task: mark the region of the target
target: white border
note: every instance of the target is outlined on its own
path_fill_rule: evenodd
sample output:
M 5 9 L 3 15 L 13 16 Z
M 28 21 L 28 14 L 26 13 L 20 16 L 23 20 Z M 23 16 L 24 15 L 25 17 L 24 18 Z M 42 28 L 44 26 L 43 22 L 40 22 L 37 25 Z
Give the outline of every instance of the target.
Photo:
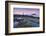
M 9 13 L 10 11 L 9 16 L 9 33 L 13 33 L 17 32 L 15 33 L 20 32 L 29 32 L 38 31 L 42 31 L 43 29 L 43 5 L 32 5 L 34 4 L 28 5 L 15 5 L 17 4 L 14 5 L 12 4 L 8 6 L 10 6 L 9 9 Z M 40 27 L 35 27 L 37 28 L 32 27 L 28 28 L 13 28 L 13 9 L 14 7 L 21 8 L 39 8 L 40 10 Z

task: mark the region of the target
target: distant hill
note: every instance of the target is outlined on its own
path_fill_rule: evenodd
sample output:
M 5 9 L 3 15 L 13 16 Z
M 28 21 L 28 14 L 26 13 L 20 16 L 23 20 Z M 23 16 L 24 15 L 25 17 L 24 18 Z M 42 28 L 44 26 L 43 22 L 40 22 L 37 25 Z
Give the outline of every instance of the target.
M 37 18 L 39 19 L 39 17 L 37 17 L 30 15 L 14 15 L 14 17 L 26 17 Z

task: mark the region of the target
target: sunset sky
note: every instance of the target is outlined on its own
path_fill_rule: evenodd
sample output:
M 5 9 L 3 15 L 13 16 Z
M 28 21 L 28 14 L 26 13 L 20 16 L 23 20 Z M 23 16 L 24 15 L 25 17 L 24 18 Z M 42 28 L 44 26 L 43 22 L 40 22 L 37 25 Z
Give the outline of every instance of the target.
M 24 12 L 24 15 L 28 15 L 37 14 L 35 16 L 39 17 L 39 12 L 40 14 L 39 9 L 33 8 L 14 8 L 13 11 L 14 13 L 12 14 L 16 14 L 23 15 Z

